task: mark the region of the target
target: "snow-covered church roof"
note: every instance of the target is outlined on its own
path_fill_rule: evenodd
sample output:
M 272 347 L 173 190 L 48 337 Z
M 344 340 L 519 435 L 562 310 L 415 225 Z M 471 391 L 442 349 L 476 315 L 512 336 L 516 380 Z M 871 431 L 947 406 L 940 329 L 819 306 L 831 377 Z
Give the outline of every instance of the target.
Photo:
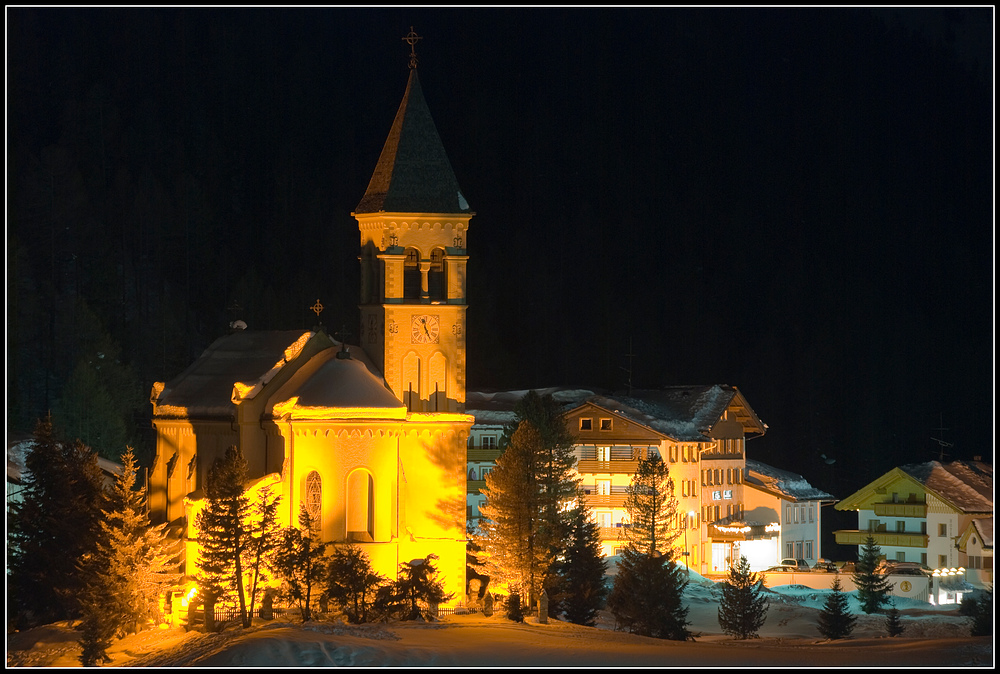
M 835 501 L 832 495 L 812 486 L 805 478 L 797 474 L 770 466 L 759 461 L 746 459 L 746 483 L 758 487 L 792 501 Z

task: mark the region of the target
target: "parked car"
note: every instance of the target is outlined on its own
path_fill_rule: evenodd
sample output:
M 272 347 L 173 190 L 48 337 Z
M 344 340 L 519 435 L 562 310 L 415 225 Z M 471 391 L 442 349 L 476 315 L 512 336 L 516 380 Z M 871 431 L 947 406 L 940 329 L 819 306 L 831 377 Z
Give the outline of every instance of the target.
M 882 560 L 879 564 L 876 569 L 878 573 L 889 575 L 929 575 L 930 571 L 917 562 L 903 562 L 891 560 Z
M 810 571 L 810 566 L 804 559 L 784 558 L 780 561 L 780 566 L 784 566 L 795 567 L 790 570 L 805 571 Z
M 838 571 L 837 565 L 832 561 L 824 558 L 820 558 L 813 567 L 813 571 L 834 572 Z
M 798 566 L 795 560 L 788 560 L 784 560 L 778 565 L 769 568 L 764 572 L 790 572 L 799 571 Z M 793 563 L 788 563 L 790 561 Z

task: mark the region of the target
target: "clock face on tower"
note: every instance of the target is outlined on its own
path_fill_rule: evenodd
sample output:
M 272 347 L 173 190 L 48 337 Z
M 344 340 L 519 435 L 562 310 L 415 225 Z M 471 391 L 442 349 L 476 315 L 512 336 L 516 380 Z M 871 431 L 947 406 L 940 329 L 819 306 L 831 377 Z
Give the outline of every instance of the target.
M 413 315 L 411 325 L 411 342 L 415 344 L 439 343 L 439 317 L 436 315 Z

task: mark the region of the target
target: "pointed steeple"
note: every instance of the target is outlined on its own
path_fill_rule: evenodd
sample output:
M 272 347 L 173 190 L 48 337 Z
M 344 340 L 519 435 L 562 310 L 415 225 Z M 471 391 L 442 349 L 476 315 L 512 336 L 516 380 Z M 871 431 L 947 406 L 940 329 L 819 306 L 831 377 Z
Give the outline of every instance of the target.
M 356 210 L 355 214 L 386 212 L 471 214 L 471 209 L 460 189 L 421 90 L 416 69 L 411 68 L 406 90 L 367 190 Z

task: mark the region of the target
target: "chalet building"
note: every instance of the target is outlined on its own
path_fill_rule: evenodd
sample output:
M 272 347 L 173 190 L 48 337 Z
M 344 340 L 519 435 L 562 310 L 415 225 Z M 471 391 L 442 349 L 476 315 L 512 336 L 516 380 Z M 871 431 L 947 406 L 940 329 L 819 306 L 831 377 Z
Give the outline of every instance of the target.
M 778 469 L 758 461 L 747 459 L 744 497 L 746 508 L 744 526 L 749 527 L 748 540 L 740 547 L 740 553 L 748 558 L 752 570 L 760 571 L 774 565 L 776 558 L 789 558 L 806 561 L 811 568 L 822 557 L 820 547 L 822 524 L 822 506 L 835 503 L 834 497 L 810 485 L 801 475 Z
M 873 536 L 887 560 L 918 563 L 929 570 L 949 572 L 953 569 L 962 569 L 963 573 L 974 563 L 979 565 L 978 573 L 966 576 L 969 581 L 982 580 L 983 562 L 992 564 L 993 468 L 976 457 L 974 461 L 930 462 L 900 466 L 893 469 L 836 504 L 835 509 L 858 512 L 858 529 L 835 531 L 837 544 L 862 546 L 869 535 Z M 988 540 L 990 555 L 984 554 Z M 969 554 L 978 559 L 970 563 Z M 982 525 L 973 524 L 982 519 Z M 992 580 L 992 567 L 988 576 Z
M 958 540 L 958 547 L 960 556 L 964 555 L 966 573 L 966 577 L 970 583 L 978 587 L 992 587 L 994 567 L 993 558 L 993 516 L 972 519 Z
M 466 249 L 472 212 L 459 187 L 424 98 L 413 63 L 405 92 L 366 192 L 354 212 L 360 235 L 361 297 L 361 344 L 350 347 L 330 337 L 321 326 L 311 330 L 268 331 L 238 330 L 217 340 L 186 370 L 171 381 L 154 383 L 151 396 L 157 453 L 148 484 L 152 520 L 167 523 L 186 540 L 184 570 L 188 581 L 196 574 L 199 543 L 195 517 L 204 504 L 205 479 L 213 463 L 233 444 L 240 447 L 248 463 L 251 496 L 267 486 L 280 497 L 280 525 L 296 524 L 303 505 L 319 522 L 323 540 L 356 543 L 368 554 L 377 572 L 394 578 L 400 563 L 435 554 L 445 590 L 458 598 L 465 596 L 466 536 L 463 507 L 466 487 L 465 447 L 474 418 L 465 414 Z
M 750 474 L 746 457 L 745 441 L 761 436 L 767 429 L 735 386 L 671 386 L 660 390 L 638 390 L 627 396 L 597 394 L 589 390 L 544 389 L 537 392 L 550 395 L 564 407 L 566 423 L 576 442 L 574 450 L 584 495 L 600 528 L 602 552 L 607 556 L 618 554 L 626 544 L 625 533 L 630 521 L 624 508 L 626 492 L 640 460 L 656 454 L 667 463 L 678 503 L 676 527 L 682 532 L 675 543 L 680 558 L 704 575 L 725 572 L 742 551 L 757 549 L 763 568 L 776 564 L 782 555 L 782 542 L 814 543 L 813 553 L 820 557 L 818 503 L 833 500 L 827 493 L 801 488 L 802 481 L 787 480 L 789 487 L 777 487 L 781 479 L 763 476 L 764 464 L 758 464 L 757 484 L 749 485 Z M 527 391 L 489 393 L 469 392 L 466 411 L 475 416 L 467 455 L 470 480 L 466 499 L 471 527 L 479 517 L 484 476 L 500 453 L 496 446 L 505 424 L 512 422 L 514 405 Z M 797 507 L 789 539 L 782 539 L 781 502 L 795 503 Z M 807 519 L 811 503 L 814 515 L 813 527 L 798 522 L 798 507 L 804 506 Z M 761 521 L 748 517 L 747 509 L 758 509 Z M 764 517 L 764 502 L 772 513 Z M 771 468 L 768 476 L 781 472 Z

